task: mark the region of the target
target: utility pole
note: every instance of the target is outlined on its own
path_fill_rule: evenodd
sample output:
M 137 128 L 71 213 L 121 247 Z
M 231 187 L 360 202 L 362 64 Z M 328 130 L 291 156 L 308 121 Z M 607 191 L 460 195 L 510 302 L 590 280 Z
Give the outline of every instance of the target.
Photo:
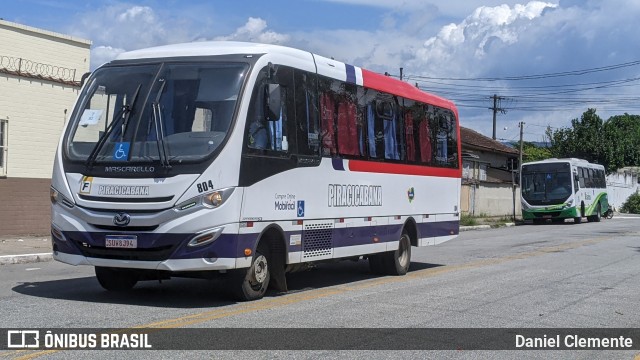
M 496 119 L 497 113 L 498 111 L 504 114 L 506 112 L 502 107 L 501 109 L 499 101 L 503 100 L 504 98 L 495 94 L 492 96 L 493 100 L 493 107 L 489 108 L 489 109 L 493 111 L 493 140 L 496 140 Z
M 522 162 L 523 156 L 523 134 L 524 122 L 520 122 L 519 124 L 520 130 L 520 138 L 519 157 L 519 169 L 521 169 Z
M 519 122 L 520 132 L 519 156 L 518 171 L 518 178 L 521 179 L 521 174 L 523 154 L 523 136 L 524 122 Z M 516 222 L 516 183 L 515 178 L 516 170 L 512 168 L 512 176 L 513 198 L 513 221 Z

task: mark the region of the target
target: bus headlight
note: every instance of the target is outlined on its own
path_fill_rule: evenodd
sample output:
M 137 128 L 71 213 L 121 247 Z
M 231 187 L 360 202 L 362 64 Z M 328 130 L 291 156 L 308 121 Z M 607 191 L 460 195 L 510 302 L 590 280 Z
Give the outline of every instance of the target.
M 191 208 L 203 206 L 209 208 L 216 208 L 222 205 L 231 195 L 234 192 L 235 188 L 225 188 L 208 193 L 197 196 L 181 203 L 175 206 L 175 209 L 181 211 L 186 210 Z
M 207 205 L 214 207 L 218 207 L 219 206 L 224 202 L 223 195 L 221 192 L 215 192 L 210 194 L 204 197 L 204 204 Z
M 528 204 L 524 201 L 521 201 L 521 208 L 524 210 L 529 210 L 531 209 Z
M 50 200 L 52 204 L 57 204 L 55 203 L 63 204 L 69 208 L 73 208 L 75 204 L 64 196 L 58 191 L 53 187 L 50 187 Z
M 569 201 L 565 203 L 563 207 L 565 208 L 569 208 L 573 206 L 574 202 L 574 199 L 570 199 Z

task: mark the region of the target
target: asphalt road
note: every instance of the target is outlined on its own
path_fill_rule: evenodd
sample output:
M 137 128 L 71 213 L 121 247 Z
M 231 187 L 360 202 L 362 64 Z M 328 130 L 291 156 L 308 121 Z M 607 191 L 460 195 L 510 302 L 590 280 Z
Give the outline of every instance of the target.
M 259 301 L 248 303 L 233 303 L 221 295 L 220 284 L 213 281 L 185 279 L 139 283 L 133 291 L 125 294 L 108 293 L 99 286 L 90 267 L 74 267 L 55 262 L 1 266 L 0 271 L 0 328 L 106 328 L 157 327 L 182 328 L 446 328 L 638 328 L 640 324 L 638 301 L 640 297 L 640 218 L 618 218 L 599 223 L 531 225 L 462 233 L 458 238 L 435 247 L 413 248 L 411 271 L 404 277 L 379 277 L 370 275 L 366 261 L 322 264 L 311 270 L 288 275 L 290 293 L 272 294 Z M 156 351 L 135 351 L 135 358 L 154 358 L 159 356 L 177 358 L 248 358 L 292 357 L 297 358 L 414 358 L 418 357 L 473 358 L 530 358 L 639 359 L 640 351 L 476 351 L 455 350 L 432 352 L 400 351 L 239 351 L 212 352 L 195 351 L 161 354 Z M 33 352 L 0 351 L 0 359 L 21 358 L 110 358 L 123 355 L 134 356 L 133 352 L 96 351 Z

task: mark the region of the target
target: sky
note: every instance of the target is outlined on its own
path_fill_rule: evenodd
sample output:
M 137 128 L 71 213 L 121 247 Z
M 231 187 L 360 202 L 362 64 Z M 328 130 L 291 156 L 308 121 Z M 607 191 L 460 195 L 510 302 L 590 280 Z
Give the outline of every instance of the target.
M 516 0 L 246 0 L 229 1 L 195 0 L 146 0 L 128 1 L 102 0 L 14 0 L 4 2 L 0 10 L 0 19 L 92 40 L 91 69 L 95 68 L 123 52 L 153 46 L 194 41 L 229 40 L 271 43 L 299 48 L 374 71 L 399 76 L 403 67 L 403 79 L 427 91 L 454 101 L 460 111 L 460 124 L 492 137 L 494 96 L 498 98 L 496 138 L 506 141 L 518 141 L 519 123 L 523 122 L 524 140 L 543 142 L 546 126 L 556 129 L 569 126 L 572 119 L 578 118 L 589 108 L 595 108 L 603 121 L 616 114 L 640 114 L 640 28 L 636 25 L 640 15 L 640 2 L 635 0 L 552 0 L 538 1 Z

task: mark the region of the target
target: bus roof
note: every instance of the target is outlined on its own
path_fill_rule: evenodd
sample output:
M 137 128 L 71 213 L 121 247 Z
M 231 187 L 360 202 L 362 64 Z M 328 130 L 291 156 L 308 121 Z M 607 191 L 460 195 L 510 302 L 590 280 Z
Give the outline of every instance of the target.
M 392 77 L 383 75 L 305 51 L 283 46 L 257 43 L 224 41 L 209 41 L 205 42 L 196 42 L 168 45 L 136 50 L 120 54 L 115 60 L 155 59 L 164 58 L 208 56 L 236 54 L 259 55 L 270 53 L 292 58 L 298 61 L 304 61 L 308 63 L 315 62 L 318 74 L 349 82 L 369 88 L 389 93 L 413 100 L 420 101 L 454 111 L 457 119 L 458 115 L 455 105 L 451 101 L 423 91 L 416 87 Z
M 593 168 L 604 169 L 604 166 L 599 164 L 593 163 L 588 162 L 587 160 L 575 158 L 551 158 L 543 160 L 537 161 L 524 163 L 521 165 L 533 165 L 537 164 L 558 163 L 569 163 L 574 166 L 592 167 Z

